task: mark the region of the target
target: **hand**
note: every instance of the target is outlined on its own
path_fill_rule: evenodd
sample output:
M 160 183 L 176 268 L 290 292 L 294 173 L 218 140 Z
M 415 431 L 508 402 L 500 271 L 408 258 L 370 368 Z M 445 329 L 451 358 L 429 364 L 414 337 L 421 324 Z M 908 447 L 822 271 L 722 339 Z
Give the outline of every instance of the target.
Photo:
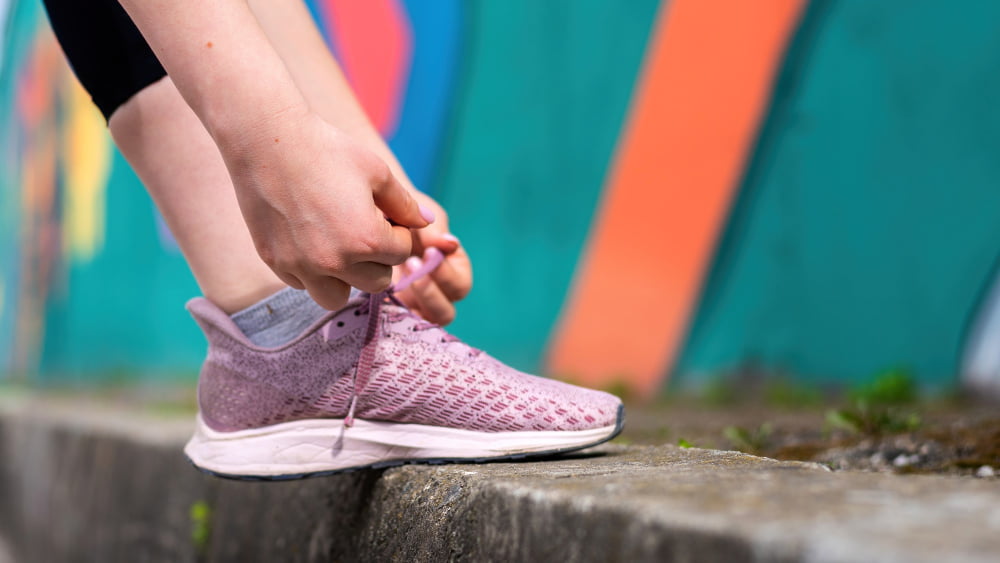
M 396 179 L 382 160 L 310 112 L 295 112 L 276 116 L 233 145 L 220 146 L 235 186 L 241 209 L 261 259 L 289 286 L 307 290 L 314 300 L 327 309 L 338 309 L 346 303 L 352 286 L 373 293 L 386 289 L 391 281 L 393 265 L 401 264 L 412 252 L 412 230 L 427 227 L 433 219 L 432 212 L 423 208 Z
M 433 252 L 432 248 L 445 254 L 445 260 L 431 274 L 415 281 L 405 290 L 396 295 L 401 301 L 428 321 L 444 326 L 454 320 L 456 312 L 454 303 L 464 298 L 471 291 L 472 281 L 472 271 L 470 259 L 456 237 L 450 234 L 447 215 L 445 211 L 429 197 L 417 192 L 415 196 L 423 206 L 433 210 L 436 218 L 434 223 L 426 227 L 412 230 L 413 236 L 413 254 L 402 267 L 397 267 L 397 276 L 413 271 L 420 267 L 428 252 Z

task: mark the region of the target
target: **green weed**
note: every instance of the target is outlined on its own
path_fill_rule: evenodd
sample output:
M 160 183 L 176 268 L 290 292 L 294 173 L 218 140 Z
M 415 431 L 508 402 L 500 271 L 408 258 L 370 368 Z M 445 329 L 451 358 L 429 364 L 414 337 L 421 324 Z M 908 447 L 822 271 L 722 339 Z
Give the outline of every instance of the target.
M 199 556 L 203 556 L 207 549 L 211 533 L 211 509 L 207 502 L 203 500 L 199 500 L 192 504 L 189 512 L 192 526 L 191 539 L 196 551 Z
M 828 428 L 843 430 L 854 434 L 879 435 L 913 431 L 919 428 L 923 422 L 921 416 L 914 412 L 902 412 L 896 409 L 882 405 L 873 405 L 863 400 L 857 400 L 853 407 L 829 410 L 825 417 Z
M 766 422 L 759 426 L 756 430 L 749 430 L 745 428 L 736 426 L 728 426 L 723 431 L 723 436 L 730 441 L 733 446 L 740 451 L 752 454 L 759 454 L 769 447 L 773 432 L 773 424 Z
M 855 402 L 863 401 L 872 405 L 901 405 L 914 403 L 919 397 L 919 391 L 915 378 L 909 370 L 902 368 L 894 368 L 877 374 L 871 382 L 857 387 L 849 392 L 849 397 Z

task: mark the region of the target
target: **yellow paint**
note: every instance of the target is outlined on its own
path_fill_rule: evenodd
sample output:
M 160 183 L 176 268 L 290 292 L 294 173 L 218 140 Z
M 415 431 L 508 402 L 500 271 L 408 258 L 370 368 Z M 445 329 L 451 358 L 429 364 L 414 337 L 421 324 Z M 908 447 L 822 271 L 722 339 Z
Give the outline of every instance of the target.
M 61 143 L 64 165 L 62 172 L 65 190 L 65 205 L 62 235 L 64 251 L 68 258 L 78 261 L 87 261 L 103 247 L 105 230 L 106 188 L 111 169 L 111 140 L 102 116 L 92 103 L 84 89 L 70 76 L 67 68 L 62 87 L 62 97 L 66 117 L 63 127 Z

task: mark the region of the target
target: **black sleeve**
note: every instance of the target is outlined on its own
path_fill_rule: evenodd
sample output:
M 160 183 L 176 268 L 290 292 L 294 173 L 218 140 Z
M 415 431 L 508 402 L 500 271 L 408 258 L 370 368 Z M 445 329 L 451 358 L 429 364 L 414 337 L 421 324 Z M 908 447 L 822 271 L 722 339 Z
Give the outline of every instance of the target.
M 165 76 L 166 72 L 138 30 L 117 0 L 43 0 L 54 32 L 74 72 L 106 119 L 122 104 L 142 89 Z

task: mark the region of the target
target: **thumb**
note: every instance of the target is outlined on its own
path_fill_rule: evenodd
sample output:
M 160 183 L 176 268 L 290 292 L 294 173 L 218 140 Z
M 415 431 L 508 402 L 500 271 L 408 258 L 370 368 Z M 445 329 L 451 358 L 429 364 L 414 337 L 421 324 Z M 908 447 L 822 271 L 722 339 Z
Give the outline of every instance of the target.
M 389 220 L 396 224 L 410 228 L 423 228 L 434 222 L 434 214 L 430 209 L 419 204 L 394 176 L 390 175 L 387 181 L 376 186 L 373 192 L 375 205 L 382 211 Z

